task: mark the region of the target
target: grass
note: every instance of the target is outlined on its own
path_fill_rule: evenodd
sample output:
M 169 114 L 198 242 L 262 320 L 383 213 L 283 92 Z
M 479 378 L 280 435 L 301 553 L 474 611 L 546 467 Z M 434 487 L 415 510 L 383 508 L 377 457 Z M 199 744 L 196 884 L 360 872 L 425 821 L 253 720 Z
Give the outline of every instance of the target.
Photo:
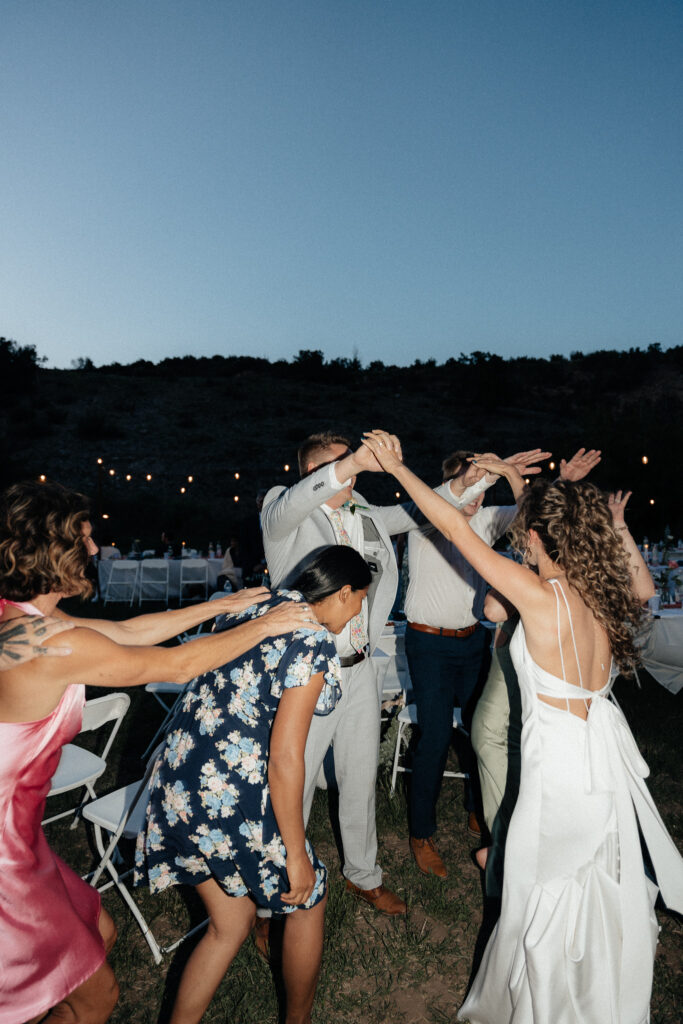
M 381 862 L 387 884 L 407 900 L 409 911 L 405 918 L 384 918 L 345 893 L 340 861 L 329 822 L 327 793 L 317 792 L 307 834 L 329 869 L 330 882 L 324 958 L 313 1018 L 316 1024 L 451 1024 L 464 996 L 472 969 L 475 946 L 482 922 L 482 895 L 479 871 L 471 860 L 472 842 L 466 831 L 466 815 L 462 805 L 462 782 L 445 779 L 440 799 L 438 846 L 449 871 L 448 879 L 427 878 L 418 873 L 409 856 L 405 798 L 401 791 L 389 794 L 390 767 L 383 763 L 377 782 L 377 820 Z M 680 849 L 683 845 L 683 797 L 679 776 L 681 702 L 643 673 L 642 690 L 627 680 L 618 681 L 617 696 L 652 771 L 648 783 L 662 815 Z M 162 1024 L 167 1018 L 174 988 L 194 940 L 188 941 L 156 967 L 141 934 L 115 890 L 102 897 L 119 928 L 119 940 L 110 959 L 122 988 L 119 1004 L 111 1019 L 112 1024 Z M 245 943 L 203 1020 L 208 1024 L 263 1024 L 279 1020 L 276 986 L 270 969 L 259 959 L 251 942 Z M 683 925 L 680 919 L 659 909 L 660 941 L 656 957 L 652 1005 L 652 1024 L 680 1024 L 683 1014 L 681 967 L 683 956 Z M 159 722 L 160 710 L 150 695 L 136 691 L 106 775 L 97 788 L 101 793 L 141 775 L 140 754 Z M 163 941 L 170 942 L 199 918 L 193 893 L 174 889 L 153 898 L 145 890 L 135 890 L 144 912 Z M 60 855 L 77 870 L 85 872 L 93 862 L 84 825 L 73 833 L 61 822 L 48 827 L 48 839 Z

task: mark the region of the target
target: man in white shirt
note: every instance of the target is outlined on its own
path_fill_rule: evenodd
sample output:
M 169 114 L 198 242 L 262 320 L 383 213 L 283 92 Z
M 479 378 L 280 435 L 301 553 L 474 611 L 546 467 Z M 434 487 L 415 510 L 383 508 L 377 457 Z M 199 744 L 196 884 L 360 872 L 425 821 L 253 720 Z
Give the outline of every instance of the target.
M 482 577 L 474 571 L 462 554 L 429 523 L 410 533 L 408 543 L 409 583 L 405 606 L 407 619 L 406 650 L 417 711 L 417 737 L 413 753 L 409 800 L 410 848 L 421 872 L 445 877 L 447 872 L 432 838 L 436 830 L 436 806 L 453 731 L 453 706 L 461 707 L 464 725 L 468 732 L 475 701 L 487 674 L 489 658 L 489 636 L 480 621 L 487 587 Z M 482 507 L 483 493 L 461 509 L 474 531 L 491 547 L 506 532 L 517 511 L 516 505 Z M 481 802 L 476 762 L 468 736 L 456 733 L 461 766 L 470 776 L 465 785 L 465 806 L 469 813 L 468 828 L 477 838 L 480 834 L 479 817 Z M 443 480 L 457 498 L 483 474 L 468 461 L 473 452 L 457 451 L 443 462 Z

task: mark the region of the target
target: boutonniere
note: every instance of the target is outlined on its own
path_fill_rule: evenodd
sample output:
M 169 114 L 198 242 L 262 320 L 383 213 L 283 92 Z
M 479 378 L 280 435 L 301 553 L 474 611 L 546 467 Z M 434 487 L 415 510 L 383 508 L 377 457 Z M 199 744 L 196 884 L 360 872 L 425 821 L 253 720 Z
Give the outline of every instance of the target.
M 355 515 L 356 510 L 358 509 L 366 511 L 369 511 L 369 507 L 352 501 L 348 501 L 344 503 L 343 507 L 349 510 L 352 515 Z

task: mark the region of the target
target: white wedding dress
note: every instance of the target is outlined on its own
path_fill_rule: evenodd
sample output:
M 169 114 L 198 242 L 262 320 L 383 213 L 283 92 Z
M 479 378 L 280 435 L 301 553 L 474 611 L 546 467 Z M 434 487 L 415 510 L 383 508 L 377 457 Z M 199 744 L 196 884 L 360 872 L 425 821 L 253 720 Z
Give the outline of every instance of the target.
M 561 679 L 540 668 L 530 656 L 521 622 L 509 647 L 519 680 L 522 702 L 521 778 L 519 796 L 507 837 L 501 915 L 458 1019 L 473 1024 L 644 1024 L 648 1023 L 653 964 L 658 928 L 653 908 L 658 888 L 645 877 L 638 825 L 646 842 L 665 904 L 683 912 L 683 862 L 657 811 L 643 779 L 649 774 L 623 715 L 610 693 L 613 675 L 600 691 L 588 692 L 566 682 L 565 662 Z M 587 720 L 538 699 L 537 694 L 568 700 L 583 696 L 590 701 Z M 560 582 L 551 579 L 557 602 L 557 627 L 559 636 L 561 595 L 572 633 L 580 681 L 581 673 L 568 603 Z

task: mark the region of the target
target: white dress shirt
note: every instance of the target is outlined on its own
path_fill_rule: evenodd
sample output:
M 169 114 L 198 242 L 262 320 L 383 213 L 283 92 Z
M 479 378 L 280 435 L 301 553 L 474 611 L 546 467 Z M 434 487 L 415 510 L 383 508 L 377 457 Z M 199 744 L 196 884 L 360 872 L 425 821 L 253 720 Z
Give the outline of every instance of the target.
M 408 621 L 440 628 L 459 629 L 474 625 L 482 616 L 487 584 L 455 546 L 429 523 L 419 530 L 411 531 L 408 539 L 409 582 L 405 605 L 405 610 Z M 491 547 L 504 534 L 517 513 L 517 505 L 500 507 L 492 506 L 480 508 L 469 520 L 469 525 L 479 537 Z

